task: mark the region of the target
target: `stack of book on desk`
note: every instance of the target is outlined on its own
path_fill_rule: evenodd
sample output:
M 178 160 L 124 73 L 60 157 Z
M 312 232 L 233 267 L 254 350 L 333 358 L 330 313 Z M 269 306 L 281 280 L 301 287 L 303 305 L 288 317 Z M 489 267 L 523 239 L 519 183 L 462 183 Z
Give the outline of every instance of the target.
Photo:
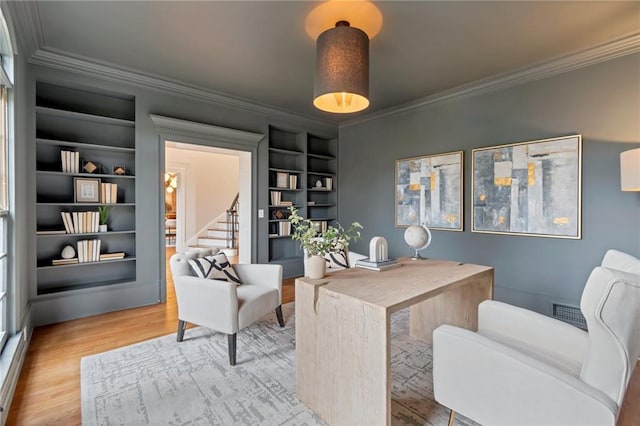
M 402 266 L 402 265 L 398 263 L 396 259 L 389 259 L 382 261 L 373 261 L 368 258 L 364 258 L 366 259 L 361 259 L 356 261 L 356 267 L 377 271 L 382 271 Z

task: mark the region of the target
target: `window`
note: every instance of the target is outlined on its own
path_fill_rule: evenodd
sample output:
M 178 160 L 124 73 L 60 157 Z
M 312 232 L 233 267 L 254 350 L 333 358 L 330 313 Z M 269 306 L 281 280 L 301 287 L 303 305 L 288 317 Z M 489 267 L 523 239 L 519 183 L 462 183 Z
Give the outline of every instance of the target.
M 4 18 L 0 13 L 0 352 L 6 343 L 9 333 L 9 316 L 11 299 L 9 283 L 9 264 L 11 257 L 9 242 L 11 229 L 9 209 L 10 163 L 9 147 L 11 138 L 11 112 L 13 61 L 11 45 L 8 29 Z

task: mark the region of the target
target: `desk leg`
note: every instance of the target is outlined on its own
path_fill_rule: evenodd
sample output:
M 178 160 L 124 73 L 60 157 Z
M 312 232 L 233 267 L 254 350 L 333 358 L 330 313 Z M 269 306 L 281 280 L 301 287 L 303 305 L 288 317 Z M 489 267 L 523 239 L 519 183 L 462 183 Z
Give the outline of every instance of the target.
M 296 396 L 325 421 L 332 425 L 390 425 L 390 395 L 391 385 L 390 362 L 390 317 L 386 310 L 361 303 L 354 299 L 333 294 L 319 287 L 297 280 L 296 285 Z
M 431 344 L 433 330 L 444 323 L 476 331 L 478 319 L 478 306 L 482 301 L 493 298 L 493 269 L 478 275 L 456 287 L 410 307 L 410 335 Z

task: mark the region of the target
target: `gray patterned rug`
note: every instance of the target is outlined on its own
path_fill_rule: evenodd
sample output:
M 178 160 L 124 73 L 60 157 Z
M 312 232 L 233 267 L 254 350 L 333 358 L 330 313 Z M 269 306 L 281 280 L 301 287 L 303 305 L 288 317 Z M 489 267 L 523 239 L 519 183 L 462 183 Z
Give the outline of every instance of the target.
M 261 321 L 238 333 L 237 342 L 237 366 L 231 367 L 228 362 L 226 336 L 201 327 L 187 329 L 183 343 L 177 343 L 173 334 L 126 347 L 83 358 L 81 364 L 82 423 L 86 425 L 323 425 L 322 421 L 295 398 L 295 335 L 294 304 L 283 305 L 286 327 L 279 328 L 274 314 L 268 315 Z M 433 400 L 431 368 L 432 368 L 431 346 L 408 336 L 408 312 L 404 310 L 392 316 L 392 420 L 394 425 L 447 425 L 449 411 Z M 455 424 L 468 425 L 474 424 L 458 415 Z

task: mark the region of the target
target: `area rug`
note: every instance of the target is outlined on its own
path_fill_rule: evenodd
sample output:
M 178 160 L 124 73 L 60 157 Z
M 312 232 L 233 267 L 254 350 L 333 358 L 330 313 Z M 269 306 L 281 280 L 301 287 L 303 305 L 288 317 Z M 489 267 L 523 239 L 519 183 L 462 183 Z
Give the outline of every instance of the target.
M 201 327 L 187 329 L 183 343 L 177 343 L 174 334 L 84 358 L 81 362 L 82 425 L 320 425 L 325 424 L 295 397 L 295 333 L 294 304 L 282 306 L 286 324 L 285 328 L 279 328 L 274 313 L 238 333 L 236 367 L 231 367 L 228 362 L 227 341 L 226 335 Z M 450 411 L 433 400 L 432 377 L 432 355 L 431 346 L 408 336 L 408 310 L 392 315 L 392 424 L 397 425 L 446 425 Z M 474 423 L 458 415 L 456 425 L 470 425 Z

